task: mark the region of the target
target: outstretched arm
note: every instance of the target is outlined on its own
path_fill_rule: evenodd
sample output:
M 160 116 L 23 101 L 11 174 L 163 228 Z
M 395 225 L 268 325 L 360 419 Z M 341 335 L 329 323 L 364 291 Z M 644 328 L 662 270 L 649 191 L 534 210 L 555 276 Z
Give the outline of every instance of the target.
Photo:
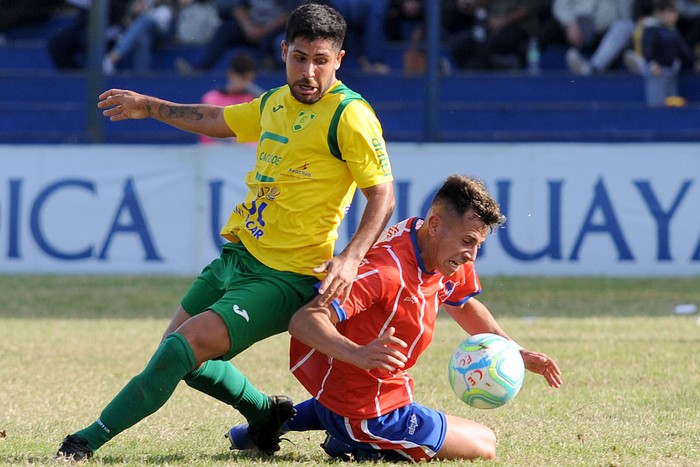
M 236 136 L 225 122 L 223 115 L 223 107 L 204 104 L 180 104 L 167 101 L 156 97 L 139 94 L 130 90 L 111 89 L 99 95 L 98 108 L 105 109 L 102 114 L 114 122 L 132 119 L 140 119 L 151 118 L 185 131 L 221 138 Z
M 471 335 L 482 333 L 490 333 L 499 335 L 512 340 L 502 329 L 486 306 L 476 299 L 472 297 L 460 307 L 444 304 L 443 307 L 447 312 L 465 331 Z M 543 353 L 537 352 L 532 352 L 522 348 L 520 352 L 527 370 L 542 375 L 550 386 L 557 388 L 562 384 L 562 379 L 560 370 L 556 362 L 550 357 Z
M 367 369 L 379 368 L 393 372 L 397 368 L 402 368 L 406 360 L 405 355 L 399 351 L 398 347 L 404 348 L 408 345 L 402 340 L 394 336 L 394 328 L 387 329 L 383 335 L 363 346 L 350 340 L 338 332 L 334 323 L 337 319 L 335 313 L 330 307 L 320 304 L 320 297 L 316 297 L 313 301 L 306 305 L 294 314 L 289 325 L 289 332 L 293 337 L 307 345 L 335 359 L 352 364 L 360 368 Z
M 353 282 L 357 274 L 358 267 L 362 259 L 381 233 L 392 214 L 395 204 L 392 182 L 388 182 L 361 190 L 367 201 L 359 226 L 349 243 L 340 254 L 325 262 L 313 270 L 316 273 L 327 273 L 319 289 L 322 305 L 330 304 L 334 298 L 340 297 L 341 305 L 349 294 Z

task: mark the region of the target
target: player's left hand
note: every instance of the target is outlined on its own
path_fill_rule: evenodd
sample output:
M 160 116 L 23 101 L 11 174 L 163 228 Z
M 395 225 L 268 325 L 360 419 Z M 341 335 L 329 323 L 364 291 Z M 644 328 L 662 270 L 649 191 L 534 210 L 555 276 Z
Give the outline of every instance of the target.
M 537 352 L 533 352 L 523 349 L 521 352 L 525 366 L 528 371 L 542 375 L 550 386 L 555 388 L 559 388 L 563 382 L 560 370 L 556 362 L 544 353 Z
M 323 280 L 319 288 L 320 304 L 325 306 L 331 303 L 335 298 L 339 298 L 341 306 L 349 295 L 352 285 L 357 274 L 358 264 L 346 259 L 339 255 L 323 263 L 319 266 L 313 269 L 313 273 L 326 273 L 326 277 Z

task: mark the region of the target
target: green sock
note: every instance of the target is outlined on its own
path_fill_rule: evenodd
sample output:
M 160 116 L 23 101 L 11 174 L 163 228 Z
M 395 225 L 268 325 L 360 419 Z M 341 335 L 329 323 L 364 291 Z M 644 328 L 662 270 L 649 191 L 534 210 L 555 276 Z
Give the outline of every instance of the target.
M 88 441 L 88 446 L 93 452 L 119 433 L 135 424 L 156 411 L 167 401 L 185 375 L 194 369 L 196 365 L 196 361 L 190 345 L 183 336 L 177 333 L 171 333 L 160 345 L 143 371 L 132 379 L 103 410 L 99 419 L 88 427 L 75 433 Z
M 188 385 L 237 409 L 247 420 L 251 426 L 259 426 L 269 418 L 269 401 L 266 395 L 262 393 L 250 383 L 248 379 L 235 367 L 230 362 L 219 360 L 211 360 L 206 362 L 197 369 L 186 376 L 185 380 Z

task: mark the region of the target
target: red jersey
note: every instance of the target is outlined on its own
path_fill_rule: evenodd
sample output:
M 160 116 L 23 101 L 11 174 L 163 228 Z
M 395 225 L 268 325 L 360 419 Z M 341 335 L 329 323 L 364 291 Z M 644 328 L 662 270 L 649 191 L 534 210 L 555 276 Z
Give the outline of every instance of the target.
M 339 321 L 336 326 L 340 333 L 361 346 L 383 334 L 387 328 L 394 327 L 396 336 L 408 344 L 407 348 L 400 350 L 408 357 L 405 367 L 392 372 L 381 369 L 366 370 L 334 359 L 292 338 L 290 346 L 290 368 L 293 374 L 320 403 L 337 414 L 351 418 L 367 419 L 377 417 L 413 402 L 413 379 L 406 371 L 414 365 L 421 354 L 431 342 L 439 307 L 442 303 L 459 306 L 482 290 L 472 262 L 462 265 L 453 276 L 446 277 L 438 272 L 427 272 L 419 255 L 416 234 L 424 220 L 413 217 L 387 229 L 361 262 L 351 293 L 342 308 L 333 302 Z

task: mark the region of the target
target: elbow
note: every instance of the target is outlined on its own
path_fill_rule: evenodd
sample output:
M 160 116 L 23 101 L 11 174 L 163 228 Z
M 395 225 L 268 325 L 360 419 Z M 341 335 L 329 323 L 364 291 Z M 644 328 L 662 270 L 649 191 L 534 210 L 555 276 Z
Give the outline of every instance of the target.
M 393 184 L 390 184 L 390 188 L 385 194 L 384 201 L 385 219 L 388 220 L 392 216 L 396 206 L 396 202 L 393 188 Z
M 387 202 L 386 215 L 387 213 L 387 219 L 391 217 L 392 216 L 396 206 L 396 203 L 395 198 L 392 193 L 392 195 Z
M 294 337 L 296 337 L 299 331 L 299 312 L 296 312 L 291 318 L 289 322 L 288 329 L 289 334 Z

